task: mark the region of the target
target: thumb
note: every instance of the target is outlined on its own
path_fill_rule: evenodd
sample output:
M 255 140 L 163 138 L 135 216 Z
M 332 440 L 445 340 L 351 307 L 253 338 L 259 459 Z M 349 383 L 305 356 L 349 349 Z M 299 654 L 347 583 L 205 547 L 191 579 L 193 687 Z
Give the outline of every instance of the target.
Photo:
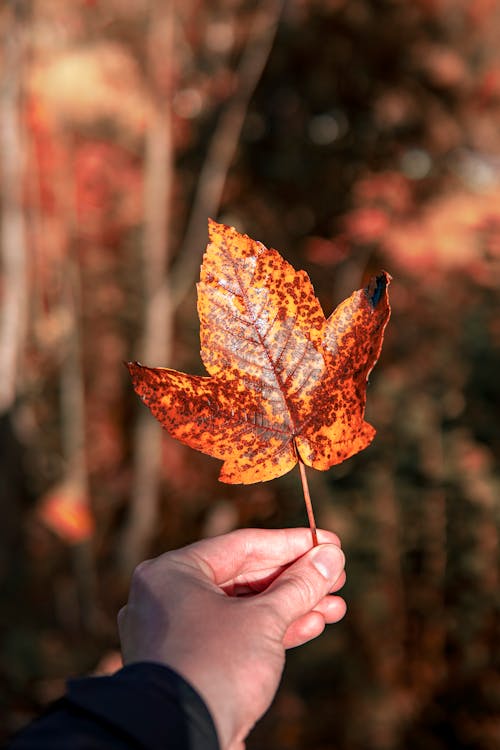
M 289 567 L 260 595 L 280 613 L 287 627 L 297 619 L 311 611 L 324 596 L 328 594 L 342 573 L 345 563 L 345 558 L 341 548 L 333 544 L 322 544 L 312 549 Z

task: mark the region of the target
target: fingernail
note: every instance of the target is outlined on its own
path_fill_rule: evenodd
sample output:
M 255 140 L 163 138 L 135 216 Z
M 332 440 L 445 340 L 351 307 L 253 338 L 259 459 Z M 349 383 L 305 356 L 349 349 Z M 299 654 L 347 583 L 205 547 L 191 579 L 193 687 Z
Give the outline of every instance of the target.
M 338 576 L 340 573 L 345 561 L 344 555 L 340 548 L 332 544 L 325 544 L 320 546 L 313 551 L 312 562 L 314 566 L 323 577 L 329 581 Z

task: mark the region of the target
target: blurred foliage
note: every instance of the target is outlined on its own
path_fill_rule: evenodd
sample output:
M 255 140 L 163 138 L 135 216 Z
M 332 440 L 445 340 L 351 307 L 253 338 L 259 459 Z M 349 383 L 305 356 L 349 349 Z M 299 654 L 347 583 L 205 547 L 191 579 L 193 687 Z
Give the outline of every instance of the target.
M 372 447 L 328 473 L 311 473 L 312 493 L 320 524 L 338 531 L 348 554 L 347 618 L 315 642 L 290 654 L 283 684 L 272 709 L 251 735 L 248 746 L 265 750 L 388 750 L 497 749 L 500 739 L 499 459 L 500 367 L 500 5 L 492 0 L 290 0 L 284 4 L 271 53 L 247 110 L 216 217 L 279 249 L 295 266 L 307 269 L 327 313 L 380 266 L 392 273 L 393 317 L 368 392 L 368 418 L 379 430 Z M 169 23 L 167 2 L 109 0 L 11 0 L 0 7 L 1 178 L 0 337 L 0 587 L 0 723 L 10 732 L 62 691 L 67 675 L 117 668 L 115 614 L 126 595 L 127 578 L 121 561 L 137 458 L 136 425 L 140 409 L 121 362 L 135 358 L 146 328 L 148 255 L 143 239 L 150 217 L 148 143 L 156 121 L 171 117 L 164 165 L 173 175 L 162 205 L 169 249 L 168 267 L 184 268 L 183 284 L 189 290 L 170 312 L 172 333 L 169 362 L 146 362 L 201 373 L 194 276 L 182 256 L 200 175 L 223 118 L 242 85 L 240 62 L 256 12 L 277 14 L 277 4 L 225 1 L 176 3 Z M 292 474 L 270 483 L 245 487 L 218 484 L 218 463 L 163 436 L 156 524 L 146 546 L 148 555 L 241 525 L 277 526 L 305 524 L 298 478 Z M 162 56 L 163 32 L 173 22 L 173 54 Z

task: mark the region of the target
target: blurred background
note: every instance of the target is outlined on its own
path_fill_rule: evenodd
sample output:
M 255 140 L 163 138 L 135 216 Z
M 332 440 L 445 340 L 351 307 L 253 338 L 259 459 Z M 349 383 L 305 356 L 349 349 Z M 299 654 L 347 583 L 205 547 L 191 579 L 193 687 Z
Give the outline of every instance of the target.
M 500 456 L 500 4 L 491 0 L 115 0 L 3 0 L 0 13 L 0 740 L 63 692 L 66 676 L 112 671 L 120 665 L 114 616 L 125 600 L 130 571 L 143 557 L 240 526 L 280 527 L 306 524 L 298 474 L 251 486 L 224 486 L 216 480 L 221 463 L 170 440 L 134 395 L 123 360 L 201 373 L 195 287 L 210 215 L 271 246 L 310 275 L 326 314 L 381 267 L 392 273 L 392 316 L 382 354 L 369 383 L 367 417 L 379 431 L 371 447 L 329 472 L 308 472 L 319 525 L 338 531 L 348 555 L 347 618 L 316 641 L 290 654 L 282 686 L 271 710 L 252 734 L 247 747 L 262 750 L 492 750 L 500 746 L 499 460 Z

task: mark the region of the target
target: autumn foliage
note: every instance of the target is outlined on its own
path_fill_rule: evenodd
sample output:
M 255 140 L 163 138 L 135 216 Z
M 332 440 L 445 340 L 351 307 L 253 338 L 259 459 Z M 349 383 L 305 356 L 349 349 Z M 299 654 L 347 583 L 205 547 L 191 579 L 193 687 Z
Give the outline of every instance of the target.
M 198 288 L 198 311 L 200 319 L 201 357 L 211 377 L 192 376 L 165 368 L 148 368 L 132 362 L 128 366 L 137 392 L 169 433 L 185 444 L 224 461 L 220 476 L 222 482 L 247 484 L 272 479 L 288 472 L 298 461 L 324 471 L 368 446 L 375 431 L 364 419 L 366 381 L 379 356 L 390 311 L 387 297 L 388 275 L 383 273 L 342 303 L 326 321 L 306 272 L 296 271 L 278 253 L 226 226 L 209 222 L 210 242 L 204 256 Z
M 265 452 L 268 426 L 281 424 L 286 462 L 302 409 L 291 397 L 289 408 L 270 382 L 268 399 L 245 387 L 266 360 L 265 351 L 239 339 L 236 355 L 253 349 L 250 373 L 219 350 L 239 296 L 216 285 L 225 275 L 212 267 L 199 288 L 206 300 L 196 316 L 195 286 L 206 241 L 207 216 L 284 252 L 284 276 L 305 268 L 321 308 L 329 313 L 356 289 L 363 309 L 378 287 L 369 283 L 384 268 L 398 281 L 391 285 L 392 316 L 380 364 L 371 374 L 364 416 L 365 372 L 351 383 L 351 426 L 369 436 L 372 423 L 378 432 L 368 448 L 325 471 L 307 471 L 318 523 L 339 533 L 348 559 L 347 619 L 305 649 L 290 653 L 284 682 L 272 709 L 248 740 L 249 750 L 449 750 L 497 750 L 500 708 L 499 618 L 500 344 L 500 46 L 500 12 L 495 0 L 421 0 L 383 3 L 370 0 L 215 2 L 9 0 L 0 4 L 0 741 L 61 693 L 66 677 L 116 665 L 116 610 L 123 604 L 130 568 L 142 558 L 239 526 L 304 525 L 301 493 L 295 470 L 270 482 L 219 483 L 220 462 L 172 438 L 139 402 L 122 362 L 135 361 L 191 373 L 195 383 L 222 380 L 237 401 L 263 398 L 250 429 L 257 447 Z M 318 393 L 322 413 L 330 376 L 341 363 L 318 340 L 327 325 L 306 283 L 305 294 L 321 327 L 313 330 Z M 269 329 L 294 362 L 310 332 L 299 315 L 285 334 Z M 221 323 L 212 328 L 208 317 L 215 294 L 222 296 Z M 276 256 L 247 240 L 257 263 Z M 239 376 L 230 387 L 219 362 Z M 370 315 L 383 317 L 384 296 Z M 333 404 L 323 410 L 331 431 Z M 314 460 L 325 448 L 313 444 Z M 204 365 L 200 364 L 200 321 Z

